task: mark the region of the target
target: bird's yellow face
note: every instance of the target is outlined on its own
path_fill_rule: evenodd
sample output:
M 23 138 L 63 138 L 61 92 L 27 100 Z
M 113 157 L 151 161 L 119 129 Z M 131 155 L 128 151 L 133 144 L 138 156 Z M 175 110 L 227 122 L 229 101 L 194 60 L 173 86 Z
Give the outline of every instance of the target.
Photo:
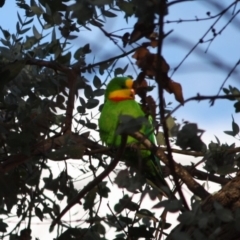
M 110 100 L 115 101 L 132 100 L 135 98 L 135 93 L 133 89 L 133 80 L 129 78 L 128 78 L 123 81 L 119 80 L 121 81 L 116 82 L 115 89 L 110 92 L 109 91 L 108 97 Z

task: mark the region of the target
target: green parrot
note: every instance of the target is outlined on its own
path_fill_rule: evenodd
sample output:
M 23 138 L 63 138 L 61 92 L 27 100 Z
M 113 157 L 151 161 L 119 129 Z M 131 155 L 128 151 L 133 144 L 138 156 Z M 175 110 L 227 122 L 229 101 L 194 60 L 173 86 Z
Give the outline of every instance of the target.
M 103 142 L 108 146 L 113 147 L 119 147 L 121 142 L 121 135 L 117 134 L 116 130 L 119 126 L 120 116 L 128 116 L 136 119 L 139 118 L 145 118 L 146 116 L 142 110 L 140 105 L 135 101 L 135 93 L 133 89 L 133 80 L 127 77 L 116 77 L 111 80 L 107 86 L 105 94 L 105 101 L 101 113 L 99 120 L 99 127 L 100 137 Z M 140 170 L 150 182 L 153 187 L 157 187 L 165 196 L 169 197 L 171 196 L 171 192 L 166 182 L 163 177 L 159 160 L 147 150 L 142 149 L 137 152 L 136 151 L 127 149 L 123 157 L 127 163 L 131 163 L 129 164 L 136 167 L 139 166 L 139 158 L 141 158 L 141 164 L 142 166 Z M 152 123 L 150 118 L 146 119 L 146 121 L 143 121 L 139 131 L 143 134 L 153 143 L 155 143 L 155 138 L 153 132 L 153 128 Z M 132 137 L 128 135 L 127 141 L 127 145 L 131 146 L 137 145 L 138 141 Z

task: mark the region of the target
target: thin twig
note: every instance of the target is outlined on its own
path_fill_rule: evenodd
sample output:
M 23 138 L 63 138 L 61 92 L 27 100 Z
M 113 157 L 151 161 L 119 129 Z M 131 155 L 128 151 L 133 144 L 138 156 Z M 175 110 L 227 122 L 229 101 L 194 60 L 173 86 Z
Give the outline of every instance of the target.
M 176 189 L 186 209 L 189 210 L 189 208 L 186 200 L 182 192 L 181 187 L 179 183 L 178 178 L 175 172 L 173 157 L 172 156 L 172 152 L 169 140 L 168 129 L 165 118 L 164 97 L 164 93 L 163 88 L 161 85 L 161 83 L 164 77 L 162 72 L 163 71 L 160 70 L 156 71 L 156 80 L 158 84 L 159 104 L 161 122 L 162 122 L 164 136 L 166 144 L 167 150 L 167 155 L 169 162 L 169 167 L 172 174 L 175 185 L 176 185 Z M 164 33 L 163 29 L 164 23 L 164 12 L 165 10 L 163 6 L 162 14 L 159 15 L 159 36 L 158 41 L 157 60 L 158 66 L 161 66 L 160 62 L 161 60 L 163 39 Z M 164 6 L 165 1 L 161 1 L 160 3 Z

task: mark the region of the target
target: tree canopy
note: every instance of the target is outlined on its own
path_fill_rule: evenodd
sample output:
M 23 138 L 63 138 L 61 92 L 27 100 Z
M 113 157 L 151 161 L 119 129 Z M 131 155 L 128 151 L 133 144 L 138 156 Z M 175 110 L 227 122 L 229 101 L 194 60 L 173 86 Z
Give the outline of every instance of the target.
M 212 10 L 205 13 L 205 17 L 188 19 L 167 19 L 172 8 L 180 8 L 196 1 L 184 0 L 169 1 L 161 0 L 84 0 L 80 1 L 60 0 L 44 0 L 34 1 L 16 0 L 17 16 L 16 29 L 5 29 L 4 20 L 0 24 L 1 35 L 0 44 L 0 227 L 1 238 L 15 240 L 42 239 L 33 232 L 34 224 L 39 223 L 48 228 L 57 240 L 70 239 L 116 239 L 240 239 L 239 223 L 240 219 L 240 193 L 239 156 L 240 148 L 217 137 L 215 141 L 205 142 L 202 138 L 204 131 L 197 123 L 175 118 L 175 113 L 190 102 L 208 101 L 211 107 L 215 108 L 218 101 L 232 101 L 232 113 L 240 111 L 240 93 L 237 87 L 225 84 L 237 70 L 240 60 L 231 66 L 227 66 L 226 59 L 215 59 L 209 52 L 200 61 L 209 61 L 216 71 L 225 70 L 226 77 L 214 96 L 193 92 L 188 99 L 184 95 L 183 84 L 172 76 L 201 44 L 207 44 L 206 54 L 211 50 L 211 45 L 231 26 L 238 23 L 239 7 L 238 1 L 231 1 L 227 4 L 212 1 L 208 3 Z M 160 196 L 157 188 L 152 187 L 138 169 L 126 166 L 123 158 L 124 144 L 118 150 L 104 146 L 99 139 L 97 120 L 102 107 L 106 84 L 115 76 L 130 76 L 134 81 L 134 88 L 141 106 L 145 113 L 153 118 L 154 128 L 158 146 L 145 139 L 136 129 L 140 119 L 125 119 L 118 129 L 120 134 L 130 135 L 143 143 L 144 147 L 157 156 L 163 166 L 163 172 L 176 198 L 170 199 Z M 208 22 L 208 28 L 199 40 L 186 50 L 186 42 L 178 36 L 171 37 L 177 27 L 188 28 L 189 21 L 194 24 Z M 177 48 L 185 49 L 185 57 L 174 67 L 164 55 L 165 43 L 169 38 Z M 224 131 L 226 135 L 239 138 L 239 125 L 232 114 L 232 129 Z M 210 192 L 207 185 L 215 182 L 220 187 L 218 192 Z M 188 164 L 181 163 L 177 160 L 179 156 L 191 158 Z M 0 1 L 1 13 L 7 8 L 8 1 Z M 166 94 L 174 95 L 174 103 L 167 102 Z M 232 44 L 223 41 L 223 48 Z M 192 194 L 185 194 L 184 188 Z M 230 117 L 223 113 L 222 118 Z M 217 24 L 223 20 L 222 26 Z

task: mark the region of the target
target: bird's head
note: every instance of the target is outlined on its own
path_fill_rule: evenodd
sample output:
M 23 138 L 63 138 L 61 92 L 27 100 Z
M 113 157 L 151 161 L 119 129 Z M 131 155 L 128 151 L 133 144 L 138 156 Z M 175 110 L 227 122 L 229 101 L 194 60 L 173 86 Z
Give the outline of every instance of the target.
M 107 86 L 105 94 L 105 100 L 119 101 L 129 100 L 133 100 L 135 96 L 135 93 L 133 87 L 133 80 L 128 77 L 116 77 L 112 79 Z

